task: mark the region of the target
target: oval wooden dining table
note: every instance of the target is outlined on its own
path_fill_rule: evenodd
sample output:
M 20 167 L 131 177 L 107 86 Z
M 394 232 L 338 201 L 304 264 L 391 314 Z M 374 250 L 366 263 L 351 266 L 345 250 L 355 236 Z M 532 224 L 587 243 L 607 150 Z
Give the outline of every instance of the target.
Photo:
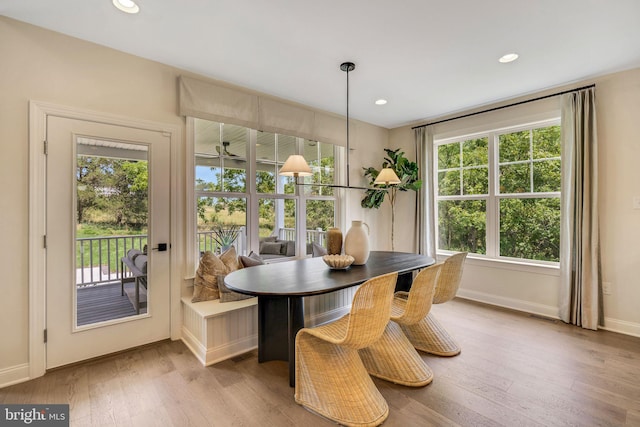
M 397 271 L 399 275 L 397 290 L 407 290 L 410 285 L 413 271 L 427 267 L 435 263 L 433 258 L 417 254 L 400 252 L 372 251 L 365 265 L 353 265 L 345 270 L 334 270 L 329 268 L 320 257 L 268 264 L 238 270 L 226 275 L 224 282 L 227 287 L 237 292 L 258 297 L 258 362 L 275 360 L 289 361 L 290 386 L 295 386 L 295 338 L 298 331 L 304 327 L 304 297 L 323 294 L 358 285 L 373 277 Z

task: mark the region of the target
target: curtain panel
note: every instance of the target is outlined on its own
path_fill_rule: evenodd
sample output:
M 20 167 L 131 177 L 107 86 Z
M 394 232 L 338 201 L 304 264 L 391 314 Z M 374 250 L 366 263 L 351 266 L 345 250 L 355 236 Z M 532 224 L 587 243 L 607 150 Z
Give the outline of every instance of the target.
M 563 95 L 562 100 L 562 175 L 561 276 L 559 310 L 559 316 L 565 322 L 595 330 L 603 323 L 599 229 L 598 200 L 598 166 L 597 135 L 595 101 L 595 88 L 590 88 Z
M 433 170 L 434 164 L 434 152 L 432 128 L 430 127 L 420 127 L 415 129 L 416 160 L 419 168 L 419 178 L 423 184 L 418 192 L 416 192 L 416 228 L 418 235 L 416 246 L 417 252 L 421 254 L 436 258 L 435 197 L 434 191 L 435 187 Z
M 346 146 L 346 119 L 339 115 L 314 110 L 297 104 L 275 99 L 271 97 L 184 76 L 180 76 L 178 81 L 179 93 L 179 115 L 188 116 L 247 127 L 258 130 L 305 138 L 342 146 Z M 351 131 L 357 131 L 357 124 L 350 120 Z

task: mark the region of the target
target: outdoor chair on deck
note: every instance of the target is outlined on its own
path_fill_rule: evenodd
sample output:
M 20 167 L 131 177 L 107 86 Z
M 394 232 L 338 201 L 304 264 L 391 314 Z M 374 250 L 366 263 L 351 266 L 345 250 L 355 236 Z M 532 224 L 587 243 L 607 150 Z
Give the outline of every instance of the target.
M 461 348 L 456 342 L 434 317 L 432 313 L 428 313 L 421 321 L 413 325 L 401 324 L 401 328 L 416 349 L 428 353 L 441 356 L 455 356 L 461 352 Z M 450 256 L 443 264 L 436 285 L 433 300 L 433 304 L 439 304 L 449 301 L 455 297 L 461 280 L 464 262 L 467 255 L 466 251 Z M 397 292 L 395 296 L 406 297 L 406 293 Z
M 381 338 L 370 347 L 359 350 L 360 356 L 369 374 L 382 379 L 406 386 L 418 387 L 428 385 L 433 379 L 433 373 L 417 352 L 412 344 L 403 333 L 400 325 L 413 325 L 421 321 L 430 312 L 435 286 L 442 263 L 424 269 L 416 276 L 410 289 L 405 298 L 398 296 L 394 297 L 392 304 L 390 320 Z
M 350 313 L 331 323 L 312 328 L 302 328 L 296 336 L 296 353 L 295 366 L 296 370 L 295 401 L 308 409 L 343 425 L 352 426 L 375 426 L 380 424 L 387 418 L 389 410 L 387 403 L 374 384 L 357 353 L 359 349 L 370 346 L 379 339 L 389 321 L 394 288 L 397 280 L 397 273 L 390 273 L 369 280 L 360 286 L 354 296 Z
M 140 288 L 141 284 L 147 290 L 147 262 L 148 258 L 146 253 L 137 249 L 130 249 L 125 256 L 121 258 L 121 295 L 124 295 L 125 291 L 125 283 L 134 282 L 134 287 L 135 297 L 133 302 L 137 314 L 140 314 L 141 303 L 140 298 Z M 129 271 L 128 275 L 125 274 L 125 265 Z

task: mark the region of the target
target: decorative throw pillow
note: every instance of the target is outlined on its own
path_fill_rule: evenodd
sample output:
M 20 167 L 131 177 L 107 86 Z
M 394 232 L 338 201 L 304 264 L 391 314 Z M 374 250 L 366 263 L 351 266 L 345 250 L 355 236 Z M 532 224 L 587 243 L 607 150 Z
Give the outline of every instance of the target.
M 277 240 L 277 236 L 270 236 L 266 237 L 260 238 L 259 242 L 260 244 L 259 248 L 259 252 L 263 253 L 262 252 L 263 244 L 267 242 L 274 242 Z
M 212 300 L 219 298 L 219 293 L 217 277 L 219 275 L 226 275 L 228 270 L 224 263 L 214 254 L 210 251 L 206 251 L 201 258 L 194 281 L 194 291 L 192 299 L 192 302 L 196 302 Z
M 131 261 L 135 261 L 135 258 L 139 255 L 143 254 L 143 252 L 137 249 L 130 249 L 127 253 L 127 255 L 126 255 Z
M 262 254 L 277 255 L 281 255 L 282 243 L 280 242 L 264 242 L 262 243 L 260 253 Z
M 240 267 L 238 261 L 235 247 L 231 245 L 231 247 L 219 256 L 220 260 L 223 262 L 227 269 L 227 273 L 230 273 L 239 269 Z
M 225 275 L 217 275 L 217 281 L 220 294 L 220 303 L 243 300 L 251 298 L 254 296 L 242 294 L 231 290 L 225 285 L 224 281 Z
M 312 244 L 312 256 L 315 257 L 320 257 L 328 254 L 327 249 L 320 245 L 314 242 Z
M 286 247 L 286 251 L 285 254 L 287 257 L 291 257 L 295 256 L 296 246 L 296 242 L 290 240 L 285 242 Z
M 246 268 L 264 264 L 264 262 L 260 256 L 252 251 L 248 256 L 242 256 L 242 255 L 238 257 L 240 265 L 244 268 Z

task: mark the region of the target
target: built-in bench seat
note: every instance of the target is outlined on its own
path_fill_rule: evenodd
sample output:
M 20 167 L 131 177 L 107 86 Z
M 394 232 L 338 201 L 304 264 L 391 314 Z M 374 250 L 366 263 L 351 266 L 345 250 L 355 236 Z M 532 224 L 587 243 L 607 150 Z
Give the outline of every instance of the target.
M 205 367 L 257 348 L 258 338 L 258 321 L 257 298 L 220 303 L 220 299 L 191 303 L 192 295 L 182 296 L 182 340 Z

